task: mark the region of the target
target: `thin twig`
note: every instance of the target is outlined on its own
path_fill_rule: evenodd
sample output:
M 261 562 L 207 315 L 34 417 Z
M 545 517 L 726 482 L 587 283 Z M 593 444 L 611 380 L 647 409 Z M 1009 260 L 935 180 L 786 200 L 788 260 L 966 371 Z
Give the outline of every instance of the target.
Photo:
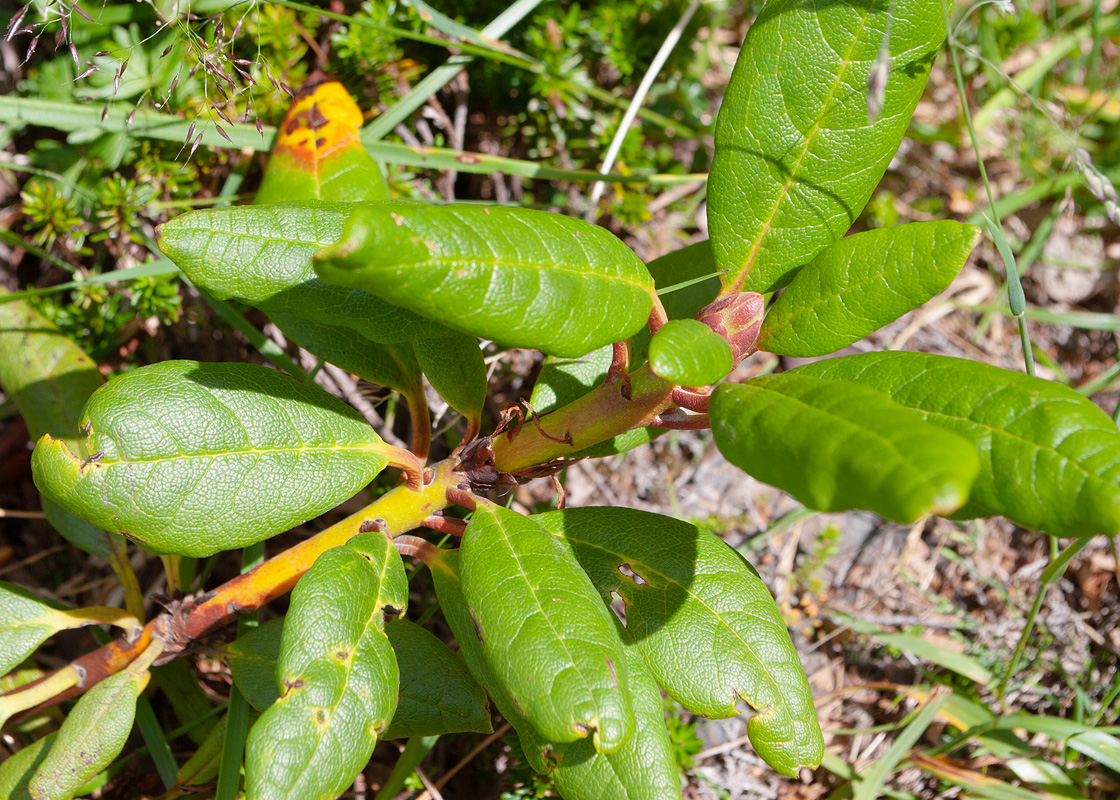
M 508 722 L 499 727 L 496 731 L 481 742 L 469 752 L 454 766 L 434 783 L 434 789 L 438 790 L 443 788 L 453 777 L 483 751 L 510 730 L 511 726 Z M 426 788 L 425 792 L 418 796 L 415 800 L 434 800 L 435 796 Z

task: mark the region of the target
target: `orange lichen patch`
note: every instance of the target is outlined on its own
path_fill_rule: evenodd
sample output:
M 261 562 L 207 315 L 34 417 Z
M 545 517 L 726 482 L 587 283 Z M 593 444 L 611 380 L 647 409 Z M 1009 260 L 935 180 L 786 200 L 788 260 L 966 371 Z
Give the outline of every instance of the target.
M 309 167 L 336 152 L 352 146 L 359 146 L 358 132 L 363 120 L 361 111 L 340 83 L 332 81 L 319 84 L 307 92 L 298 94 L 289 110 L 281 127 L 274 151 L 286 150 L 299 159 L 309 161 Z

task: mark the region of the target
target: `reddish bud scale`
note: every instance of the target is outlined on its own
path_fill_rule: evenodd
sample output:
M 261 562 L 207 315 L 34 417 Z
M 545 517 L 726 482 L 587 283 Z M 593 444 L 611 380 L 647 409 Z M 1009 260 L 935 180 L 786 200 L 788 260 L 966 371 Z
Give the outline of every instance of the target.
M 696 318 L 726 340 L 732 348 L 735 366 L 753 352 L 763 318 L 764 300 L 761 294 L 753 292 L 745 292 L 718 299 L 701 310 Z

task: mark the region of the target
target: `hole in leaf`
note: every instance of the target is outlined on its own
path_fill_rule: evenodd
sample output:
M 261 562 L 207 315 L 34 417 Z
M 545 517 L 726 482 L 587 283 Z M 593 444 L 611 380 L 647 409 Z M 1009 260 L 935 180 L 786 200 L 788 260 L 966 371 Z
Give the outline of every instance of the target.
M 641 575 L 635 572 L 628 563 L 624 563 L 618 566 L 618 571 L 623 575 L 630 579 L 635 585 L 641 586 L 648 585 L 648 581 L 644 579 Z
M 615 591 L 611 591 L 610 594 L 611 599 L 610 603 L 610 607 L 624 627 L 627 625 L 626 616 L 627 604 L 625 598 Z

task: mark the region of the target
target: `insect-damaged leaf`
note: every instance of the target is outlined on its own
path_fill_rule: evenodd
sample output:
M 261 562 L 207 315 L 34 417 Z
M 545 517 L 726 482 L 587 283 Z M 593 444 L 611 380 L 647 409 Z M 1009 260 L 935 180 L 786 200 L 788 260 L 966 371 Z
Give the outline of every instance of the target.
M 82 787 L 115 759 L 126 743 L 135 718 L 136 698 L 146 685 L 150 676 L 149 672 L 128 669 L 104 679 L 82 696 L 66 718 L 46 756 L 39 766 L 28 787 L 31 800 L 71 800 Z
M 380 438 L 354 410 L 312 384 L 302 384 L 274 370 L 247 364 L 209 364 L 190 361 L 167 361 L 118 376 L 93 395 L 82 416 L 89 459 L 74 454 L 61 442 L 45 437 L 37 445 L 32 461 L 37 487 L 59 505 L 104 529 L 128 535 L 155 551 L 200 557 L 263 540 L 328 510 L 366 485 L 386 465 Z
M 529 518 L 500 507 L 482 506 L 475 512 L 462 539 L 461 554 L 462 594 L 469 608 L 482 651 L 493 674 L 505 684 L 511 697 L 527 719 L 551 742 L 571 742 L 590 735 L 598 752 L 616 751 L 633 731 L 633 716 L 628 687 L 628 671 L 622 656 L 622 646 L 609 611 L 572 555 Z
M 484 655 L 484 644 L 479 641 L 470 610 L 462 594 L 460 578 L 460 550 L 444 551 L 429 564 L 443 613 L 460 646 L 460 654 L 470 669 L 490 694 L 502 715 L 516 730 L 529 763 L 538 772 L 552 772 L 565 800 L 599 800 L 603 798 L 621 798 L 627 800 L 672 800 L 680 797 L 679 781 L 665 725 L 660 694 L 640 655 L 630 648 L 624 648 L 630 683 L 630 694 L 635 715 L 634 733 L 612 753 L 597 753 L 588 737 L 565 745 L 549 741 L 527 720 L 509 693 L 506 682 L 496 678 Z
M 642 653 L 658 684 L 691 711 L 718 718 L 736 715 L 736 703 L 743 699 L 759 712 L 748 721 L 748 733 L 756 750 L 772 767 L 793 776 L 801 766 L 817 766 L 824 748 L 809 686 L 776 604 L 755 570 L 721 539 L 692 525 L 657 514 L 622 508 L 583 508 L 538 514 L 533 518 L 573 552 L 605 600 L 615 593 L 626 602 L 625 642 Z
M 796 369 L 793 373 L 868 386 L 888 394 L 894 402 L 912 409 L 929 423 L 969 440 L 980 457 L 980 469 L 967 503 L 954 516 L 961 519 L 1002 514 L 1021 526 L 1067 537 L 1116 534 L 1120 527 L 1120 434 L 1110 418 L 1086 398 L 1059 384 L 972 361 L 922 353 L 888 352 L 835 358 Z
M 369 760 L 378 738 L 394 714 L 398 689 L 397 663 L 385 632 L 385 615 L 402 613 L 407 604 L 407 581 L 399 554 L 384 534 L 375 532 L 362 534 L 320 556 L 296 586 L 287 616 L 276 675 L 281 695 L 250 730 L 246 752 L 247 796 L 307 800 L 334 798 L 346 789 Z
M 334 201 L 374 201 L 389 199 L 389 189 L 378 166 L 361 145 L 358 134 L 363 122 L 361 111 L 340 83 L 332 81 L 306 85 L 296 95 L 279 129 L 262 182 L 254 201 L 258 204 L 276 203 L 307 199 Z
M 418 625 L 403 619 L 391 619 L 386 626 L 386 631 L 395 653 L 400 673 L 399 701 L 391 723 L 382 738 L 390 739 L 464 732 L 479 732 L 488 733 L 492 731 L 485 692 L 469 671 L 460 656 L 455 654 L 434 635 Z
M 838 351 L 922 304 L 946 288 L 961 269 L 981 233 L 978 227 L 947 220 L 908 224 L 858 233 L 840 240 L 798 272 L 766 316 L 759 336 L 758 349 L 789 356 L 810 357 Z
M 353 204 L 303 201 L 289 204 L 242 206 L 194 211 L 181 215 L 158 227 L 159 247 L 192 281 L 222 299 L 237 299 L 269 313 L 284 313 L 320 323 L 345 327 L 372 341 L 381 343 L 404 342 L 418 337 L 446 335 L 448 329 L 395 306 L 367 292 L 328 285 L 316 276 L 311 261 L 316 251 L 339 240 Z
M 859 0 L 839 3 L 828 0 L 777 0 L 768 3 L 750 27 L 716 122 L 715 153 L 709 179 L 709 227 L 722 283 L 764 293 L 787 283 L 795 271 L 843 235 L 861 212 L 900 143 L 946 32 L 941 0 Z M 890 62 L 882 110 L 870 121 L 867 108 L 868 79 L 883 46 L 889 48 Z
M 316 254 L 315 270 L 330 283 L 368 290 L 391 302 L 470 335 L 488 338 L 509 346 L 535 348 L 552 355 L 578 356 L 600 346 L 629 337 L 647 321 L 652 302 L 653 281 L 641 261 L 617 238 L 604 229 L 570 217 L 535 210 L 467 205 L 428 206 L 404 201 L 355 205 L 340 240 Z
M 526 723 L 513 723 L 529 761 L 542 760 L 565 800 L 598 800 L 605 798 L 624 800 L 677 800 L 681 797 L 680 780 L 666 724 L 661 693 L 641 654 L 630 646 L 623 650 L 629 670 L 631 695 L 635 714 L 635 731 L 618 751 L 598 754 L 587 740 L 558 745 L 550 743 Z
M 928 423 L 921 414 L 868 387 L 791 372 L 757 378 L 740 385 L 721 385 L 708 405 L 714 438 L 724 457 L 759 480 L 785 490 L 811 508 L 830 512 L 862 507 L 899 522 L 912 522 L 925 513 L 949 514 L 964 505 L 980 464 L 973 446 L 962 437 Z

